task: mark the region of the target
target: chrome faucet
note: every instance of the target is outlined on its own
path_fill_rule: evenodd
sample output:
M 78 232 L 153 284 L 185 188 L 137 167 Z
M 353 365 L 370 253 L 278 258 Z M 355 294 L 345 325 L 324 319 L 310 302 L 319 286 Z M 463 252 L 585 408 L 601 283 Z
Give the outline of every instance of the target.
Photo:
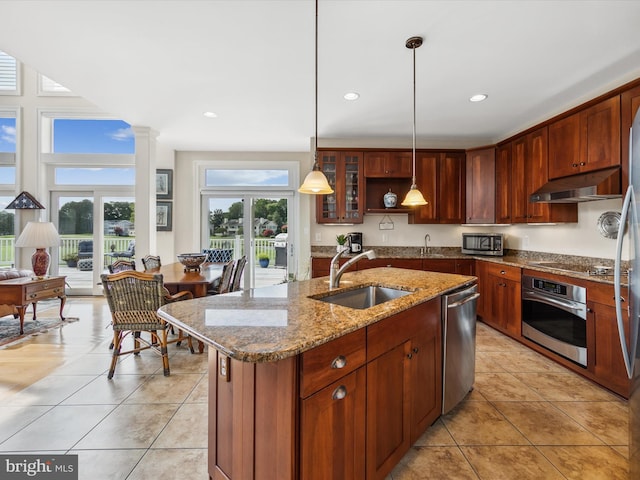
M 423 253 L 425 255 L 429 255 L 429 247 L 428 243 L 431 239 L 429 234 L 427 233 L 424 238 L 425 248 L 424 246 Z
M 344 249 L 337 253 L 332 259 L 330 265 L 330 288 L 335 288 L 339 287 L 341 277 L 346 269 L 366 256 L 370 260 L 377 258 L 376 257 L 374 250 L 368 250 L 357 255 L 350 259 L 339 268 L 339 259 L 347 249 Z

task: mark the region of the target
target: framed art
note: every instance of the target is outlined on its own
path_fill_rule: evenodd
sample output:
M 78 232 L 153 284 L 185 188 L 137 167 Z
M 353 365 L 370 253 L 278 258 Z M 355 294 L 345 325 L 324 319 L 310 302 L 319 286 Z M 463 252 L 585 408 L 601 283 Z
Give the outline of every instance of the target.
M 156 204 L 156 231 L 172 231 L 172 202 L 168 202 L 158 201 Z
M 173 170 L 169 169 L 157 169 L 156 172 L 156 199 L 172 199 L 173 184 Z

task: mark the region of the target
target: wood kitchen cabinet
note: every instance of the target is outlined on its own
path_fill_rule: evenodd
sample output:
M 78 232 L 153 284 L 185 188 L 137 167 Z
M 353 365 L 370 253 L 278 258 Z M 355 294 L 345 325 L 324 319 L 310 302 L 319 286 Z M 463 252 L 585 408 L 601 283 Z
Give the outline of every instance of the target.
M 478 315 L 481 315 L 484 322 L 505 333 L 516 338 L 521 336 L 521 268 L 487 262 L 477 262 L 479 293 L 481 294 L 478 306 Z
M 329 276 L 330 272 L 330 266 L 331 258 L 311 258 L 311 278 L 315 278 L 325 276 Z M 349 272 L 358 270 L 358 264 L 356 263 L 345 270 Z M 339 260 L 339 266 L 341 266 L 349 260 L 349 258 L 341 257 Z
M 620 96 L 617 95 L 548 125 L 549 139 L 549 178 L 554 179 L 620 165 Z
M 362 152 L 340 151 L 330 151 L 318 150 L 318 162 L 329 183 L 334 190 L 334 194 L 318 195 L 316 201 L 316 222 L 337 224 L 342 223 L 355 224 L 363 222 L 364 203 L 363 158 Z
M 631 383 L 627 376 L 619 336 L 615 310 L 613 286 L 589 282 L 587 290 L 587 367 L 589 372 L 596 376 L 599 383 L 626 398 L 630 395 Z M 626 306 L 623 302 L 624 323 L 626 338 L 629 338 L 629 324 Z
M 363 366 L 366 361 L 366 338 L 364 328 L 301 354 L 300 461 L 301 479 L 310 480 L 364 478 L 365 466 L 365 424 L 366 372 Z
M 368 151 L 364 153 L 364 173 L 365 177 L 373 178 L 377 177 L 386 178 L 394 178 L 398 177 L 403 178 L 412 178 L 412 161 L 413 157 L 411 151 Z
M 435 299 L 367 327 L 367 457 L 366 480 L 384 479 L 422 433 L 439 417 L 442 406 L 442 354 L 440 312 L 440 299 Z
M 471 224 L 476 223 L 495 223 L 495 147 L 467 151 L 466 156 L 466 216 L 465 223 Z
M 566 204 L 534 203 L 529 201 L 530 196 L 549 181 L 548 174 L 548 131 L 546 126 L 511 141 L 512 186 L 511 215 L 513 223 L 577 222 L 577 203 Z
M 391 267 L 411 269 L 418 270 L 422 270 L 422 260 L 418 258 L 377 258 L 370 260 L 365 260 L 361 262 L 358 262 L 358 269 L 361 270 L 378 267 Z
M 496 148 L 495 181 L 495 222 L 499 224 L 508 224 L 512 223 L 512 200 L 518 193 L 512 192 L 514 185 L 512 167 L 511 151 L 512 145 L 509 143 Z
M 465 182 L 465 155 L 461 152 L 421 152 L 416 154 L 416 184 L 429 204 L 412 208 L 409 218 L 409 223 L 464 224 L 465 196 L 466 189 Z
M 626 91 L 621 94 L 621 140 L 621 193 L 626 192 L 629 182 L 629 136 L 631 127 L 635 116 L 640 107 L 640 85 Z

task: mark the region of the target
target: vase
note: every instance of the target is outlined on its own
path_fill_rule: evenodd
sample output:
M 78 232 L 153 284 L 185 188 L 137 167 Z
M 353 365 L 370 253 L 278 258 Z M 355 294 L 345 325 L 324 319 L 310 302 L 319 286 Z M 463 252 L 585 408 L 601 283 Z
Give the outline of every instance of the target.
M 389 188 L 389 192 L 385 194 L 383 199 L 385 208 L 395 208 L 397 203 L 397 195 L 390 190 Z

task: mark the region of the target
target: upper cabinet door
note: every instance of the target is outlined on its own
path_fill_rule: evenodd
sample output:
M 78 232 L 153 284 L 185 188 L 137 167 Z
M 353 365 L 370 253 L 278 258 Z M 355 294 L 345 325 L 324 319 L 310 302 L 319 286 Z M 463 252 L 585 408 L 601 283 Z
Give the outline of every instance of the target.
M 341 223 L 354 224 L 363 222 L 364 185 L 362 175 L 363 157 L 361 152 L 319 151 L 319 163 L 322 171 L 326 175 L 330 185 L 334 190 L 334 194 L 318 195 L 316 201 L 316 223 Z
M 483 149 L 468 151 L 466 157 L 466 223 L 495 223 L 495 148 L 486 148 Z
M 495 216 L 496 223 L 502 223 L 507 224 L 512 223 L 512 197 L 511 193 L 512 181 L 512 174 L 511 143 L 509 143 L 496 148 L 496 171 L 495 175 L 496 191 L 495 205 L 496 211 Z
M 373 151 L 364 153 L 364 176 L 372 178 L 378 177 L 395 178 L 408 178 L 412 177 L 412 152 L 404 151 Z
M 620 165 L 620 96 L 615 96 L 576 113 L 549 125 L 549 178 L 554 179 L 580 173 L 598 170 L 612 166 Z

